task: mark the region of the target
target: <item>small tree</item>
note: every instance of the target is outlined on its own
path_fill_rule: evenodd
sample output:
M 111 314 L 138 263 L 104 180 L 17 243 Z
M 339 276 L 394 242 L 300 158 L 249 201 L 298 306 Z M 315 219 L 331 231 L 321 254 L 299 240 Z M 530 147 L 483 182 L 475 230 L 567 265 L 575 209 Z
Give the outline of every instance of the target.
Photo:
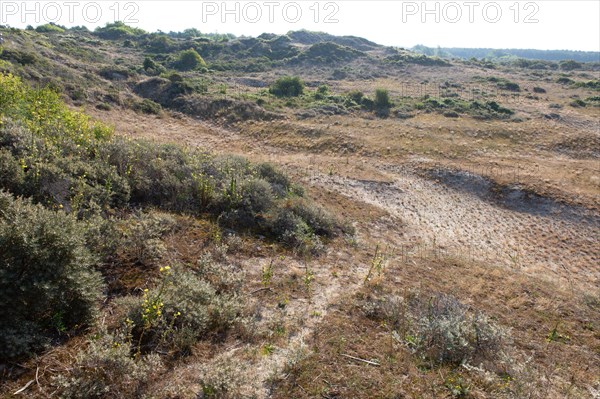
M 270 93 L 278 97 L 296 97 L 302 95 L 304 90 L 304 82 L 298 77 L 285 76 L 278 79 L 270 88 Z
M 175 64 L 175 68 L 181 71 L 187 71 L 202 68 L 207 66 L 206 62 L 202 58 L 195 50 L 190 48 L 190 49 L 183 51 L 179 54 L 178 59 Z

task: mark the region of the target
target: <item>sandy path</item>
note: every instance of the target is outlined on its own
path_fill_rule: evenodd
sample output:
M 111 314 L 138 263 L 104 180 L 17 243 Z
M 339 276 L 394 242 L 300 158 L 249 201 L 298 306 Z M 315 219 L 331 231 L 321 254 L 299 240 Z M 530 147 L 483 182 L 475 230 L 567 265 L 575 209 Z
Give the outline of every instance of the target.
M 520 268 L 525 272 L 547 277 L 555 277 L 578 285 L 598 288 L 600 279 L 600 249 L 596 246 L 600 235 L 597 215 L 588 218 L 569 218 L 559 214 L 531 213 L 515 211 L 489 202 L 471 193 L 460 191 L 418 176 L 410 171 L 396 168 L 396 172 L 385 171 L 389 182 L 364 181 L 333 175 L 319 175 L 309 178 L 311 183 L 336 191 L 347 196 L 385 209 L 407 224 L 406 235 L 389 244 L 399 247 L 401 253 L 404 246 L 417 244 L 455 255 L 463 255 L 479 261 Z

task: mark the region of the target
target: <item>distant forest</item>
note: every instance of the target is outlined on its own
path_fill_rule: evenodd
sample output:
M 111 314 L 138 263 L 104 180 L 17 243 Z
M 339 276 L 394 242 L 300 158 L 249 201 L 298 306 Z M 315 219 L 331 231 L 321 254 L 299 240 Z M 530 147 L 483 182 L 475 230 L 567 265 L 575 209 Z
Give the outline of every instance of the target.
M 455 58 L 468 59 L 472 58 L 483 59 L 508 59 L 521 58 L 537 60 L 554 61 L 573 60 L 579 62 L 600 62 L 600 52 L 586 51 L 560 50 L 511 49 L 468 48 L 432 48 L 421 45 L 417 45 L 411 50 L 430 56 L 437 56 L 443 58 Z

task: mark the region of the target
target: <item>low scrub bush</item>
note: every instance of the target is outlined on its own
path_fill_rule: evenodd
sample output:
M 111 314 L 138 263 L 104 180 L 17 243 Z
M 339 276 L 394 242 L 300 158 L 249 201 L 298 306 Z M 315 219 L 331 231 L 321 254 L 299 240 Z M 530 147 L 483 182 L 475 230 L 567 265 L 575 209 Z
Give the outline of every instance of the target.
M 61 33 L 65 32 L 65 28 L 52 23 L 50 23 L 46 24 L 40 25 L 35 28 L 36 32 L 43 33 Z
M 151 206 L 168 211 L 196 213 L 208 213 L 227 227 L 247 230 L 266 235 L 283 242 L 305 241 L 305 237 L 332 236 L 331 220 L 324 218 L 322 214 L 299 208 L 292 211 L 301 223 L 284 237 L 274 232 L 267 216 L 278 214 L 277 210 L 288 207 L 286 200 L 303 195 L 301 188 L 293 185 L 287 177 L 269 164 L 252 165 L 245 159 L 238 157 L 216 157 L 199 150 L 187 150 L 177 145 L 155 143 L 112 136 L 110 129 L 92 122 L 85 115 L 69 111 L 55 93 L 46 89 L 39 91 L 28 89 L 16 77 L 0 76 L 0 103 L 3 116 L 0 132 L 1 159 L 0 180 L 2 187 L 17 195 L 23 195 L 47 206 L 62 209 L 81 218 L 88 218 L 99 213 L 108 213 L 111 209 L 132 206 Z M 48 106 L 41 112 L 32 109 L 29 98 Z M 136 258 L 142 263 L 157 257 L 142 254 Z
M 186 352 L 197 340 L 210 334 L 220 334 L 229 330 L 242 313 L 242 302 L 235 292 L 236 286 L 223 290 L 219 284 L 214 285 L 203 275 L 203 270 L 197 271 L 180 266 L 173 269 L 168 266 L 161 268 L 161 279 L 156 288 L 144 291 L 143 296 L 136 298 L 130 297 L 120 300 L 121 306 L 126 309 L 126 324 L 130 330 L 132 350 L 140 354 L 162 351 L 177 353 Z
M 40 349 L 52 339 L 83 325 L 92 322 L 101 292 L 101 278 L 94 268 L 95 259 L 86 247 L 84 225 L 62 212 L 55 212 L 21 199 L 15 199 L 7 193 L 0 193 L 0 291 L 2 295 L 0 310 L 0 357 L 8 358 L 21 356 Z
M 487 316 L 464 305 L 453 296 L 441 294 L 428 296 L 418 293 L 412 293 L 406 298 L 395 295 L 387 295 L 382 298 L 364 302 L 363 309 L 368 317 L 385 320 L 396 336 L 418 357 L 438 365 L 446 364 L 459 365 L 465 363 L 493 362 L 500 357 L 507 341 L 507 332 L 490 320 Z
M 131 38 L 145 34 L 146 32 L 138 28 L 134 28 L 126 25 L 122 22 L 118 21 L 113 23 L 108 23 L 103 27 L 98 27 L 94 32 L 94 34 L 104 39 L 113 40 Z
M 143 99 L 143 100 L 134 104 L 133 109 L 134 111 L 146 114 L 157 115 L 161 113 L 162 109 L 161 105 L 149 99 Z
M 155 212 L 146 213 L 137 211 L 126 222 L 127 226 L 125 230 L 122 245 L 125 252 L 130 257 L 133 262 L 145 265 L 150 265 L 161 257 L 166 251 L 162 238 L 175 230 L 176 226 L 176 221 L 171 215 Z
M 130 349 L 130 337 L 119 334 L 111 334 L 103 331 L 98 338 L 90 340 L 87 348 L 78 353 L 74 364 L 66 375 L 61 375 L 54 379 L 53 383 L 57 388 L 60 397 L 66 398 L 79 399 L 95 398 L 99 399 L 139 397 L 148 383 L 157 378 L 163 368 L 159 355 L 153 354 L 139 358 L 132 357 Z
M 285 76 L 280 78 L 270 87 L 269 92 L 274 95 L 278 97 L 297 97 L 303 94 L 304 90 L 304 82 L 298 77 Z
M 179 54 L 174 66 L 177 70 L 184 71 L 196 70 L 202 68 L 206 68 L 207 64 L 197 52 L 193 49 L 189 49 L 183 51 Z
M 385 89 L 380 89 L 375 90 L 375 94 L 374 105 L 377 109 L 384 109 L 389 108 L 393 105 L 391 101 L 389 96 L 389 92 Z
M 450 295 L 438 295 L 428 299 L 416 297 L 408 303 L 412 318 L 412 326 L 406 338 L 409 345 L 419 356 L 439 364 L 459 364 L 467 362 L 478 362 L 484 360 L 495 360 L 501 351 L 505 335 L 504 331 L 493 323 L 489 318 L 480 312 L 474 312 Z

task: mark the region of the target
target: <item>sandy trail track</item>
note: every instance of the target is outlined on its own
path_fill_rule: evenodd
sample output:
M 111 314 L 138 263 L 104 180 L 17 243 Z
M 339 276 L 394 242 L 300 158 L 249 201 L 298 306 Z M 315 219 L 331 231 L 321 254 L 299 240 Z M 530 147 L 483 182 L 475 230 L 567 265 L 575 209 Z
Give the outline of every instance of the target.
M 487 200 L 463 187 L 459 189 L 419 176 L 408 169 L 393 167 L 383 172 L 389 177 L 387 182 L 354 179 L 332 175 L 321 175 L 310 178 L 311 184 L 334 190 L 349 197 L 383 208 L 405 223 L 406 234 L 389 244 L 399 247 L 401 256 L 411 255 L 410 247 L 419 246 L 436 250 L 440 254 L 460 255 L 479 261 L 522 269 L 526 273 L 536 274 L 542 277 L 555 278 L 578 285 L 598 288 L 600 279 L 600 249 L 596 246 L 600 235 L 600 217 L 590 212 L 580 212 L 569 208 L 546 211 L 547 205 L 542 203 L 511 209 Z

